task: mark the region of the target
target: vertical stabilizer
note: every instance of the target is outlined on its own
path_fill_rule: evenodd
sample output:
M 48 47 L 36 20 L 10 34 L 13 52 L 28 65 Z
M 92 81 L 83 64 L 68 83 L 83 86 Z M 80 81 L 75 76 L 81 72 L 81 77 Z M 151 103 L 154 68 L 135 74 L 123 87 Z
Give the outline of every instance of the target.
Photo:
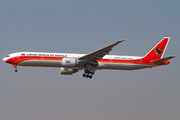
M 170 39 L 170 37 L 164 37 L 157 45 L 146 54 L 144 58 L 147 59 L 153 60 L 157 60 L 162 58 L 165 51 L 168 43 Z

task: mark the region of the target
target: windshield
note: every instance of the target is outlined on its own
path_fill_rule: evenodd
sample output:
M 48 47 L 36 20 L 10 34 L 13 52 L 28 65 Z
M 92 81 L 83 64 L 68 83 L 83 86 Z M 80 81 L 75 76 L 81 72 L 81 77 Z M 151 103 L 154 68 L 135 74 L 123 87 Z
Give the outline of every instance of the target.
M 8 57 L 10 57 L 10 55 L 5 56 Z

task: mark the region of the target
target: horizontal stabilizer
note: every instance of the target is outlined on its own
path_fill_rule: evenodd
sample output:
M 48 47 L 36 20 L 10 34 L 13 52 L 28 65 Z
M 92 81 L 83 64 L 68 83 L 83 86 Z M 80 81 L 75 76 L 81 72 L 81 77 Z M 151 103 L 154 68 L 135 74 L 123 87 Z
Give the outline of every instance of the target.
M 159 63 L 163 62 L 167 60 L 169 60 L 177 56 L 170 56 L 165 58 L 164 58 L 153 61 L 151 62 L 154 63 Z

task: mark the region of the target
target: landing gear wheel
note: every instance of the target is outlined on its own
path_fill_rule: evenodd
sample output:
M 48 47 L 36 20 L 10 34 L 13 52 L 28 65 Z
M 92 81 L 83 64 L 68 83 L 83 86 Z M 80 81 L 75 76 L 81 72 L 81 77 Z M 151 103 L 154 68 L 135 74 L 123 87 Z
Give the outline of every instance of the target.
M 95 72 L 93 71 L 91 71 L 91 73 L 93 76 Z
M 89 75 L 90 80 L 92 77 L 92 75 Z
M 89 73 L 88 72 L 87 68 L 86 70 L 84 70 L 85 73 Z
M 87 69 L 85 69 L 84 72 L 85 73 L 81 76 L 92 79 L 93 75 L 95 74 L 95 70 Z
M 83 74 L 83 77 L 86 77 L 86 74 Z
M 87 74 L 86 77 L 87 78 L 90 76 Z
M 13 71 L 18 72 L 18 70 L 16 69 Z

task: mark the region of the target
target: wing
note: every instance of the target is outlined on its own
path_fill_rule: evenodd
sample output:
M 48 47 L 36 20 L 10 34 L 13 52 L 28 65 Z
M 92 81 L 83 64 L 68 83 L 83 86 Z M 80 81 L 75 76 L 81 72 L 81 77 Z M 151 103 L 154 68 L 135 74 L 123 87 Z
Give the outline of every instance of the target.
M 121 42 L 125 41 L 124 40 L 121 40 L 117 41 L 118 42 L 112 44 L 108 46 L 93 52 L 85 55 L 81 57 L 78 58 L 78 60 L 92 61 L 101 59 L 112 50 L 112 48 Z

